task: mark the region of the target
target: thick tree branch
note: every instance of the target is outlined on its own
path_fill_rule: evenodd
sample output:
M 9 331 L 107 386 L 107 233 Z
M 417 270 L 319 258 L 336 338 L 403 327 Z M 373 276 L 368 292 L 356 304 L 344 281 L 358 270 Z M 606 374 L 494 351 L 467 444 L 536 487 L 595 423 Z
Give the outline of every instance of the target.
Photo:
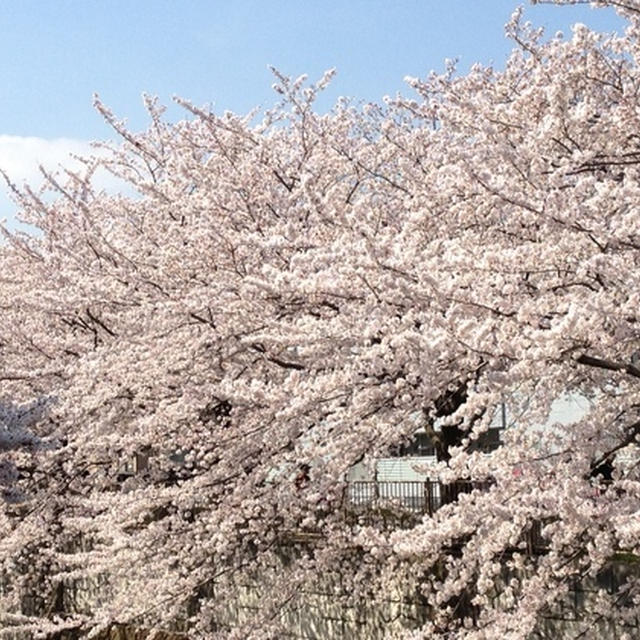
M 640 378 L 640 369 L 631 363 L 622 363 L 618 362 L 582 354 L 575 360 L 580 364 L 588 366 L 607 370 L 624 372 L 636 378 Z

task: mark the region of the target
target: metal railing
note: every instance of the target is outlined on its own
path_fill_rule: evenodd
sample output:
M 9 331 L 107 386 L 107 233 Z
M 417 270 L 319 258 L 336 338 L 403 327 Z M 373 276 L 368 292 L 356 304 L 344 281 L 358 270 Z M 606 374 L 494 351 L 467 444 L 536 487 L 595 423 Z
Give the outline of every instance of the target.
M 491 487 L 492 481 L 477 482 L 461 481 L 446 484 L 431 480 L 423 481 L 352 481 L 347 486 L 347 505 L 357 510 L 368 511 L 376 509 L 390 509 L 400 513 L 407 512 L 419 515 L 424 514 L 431 515 L 443 505 L 456 502 L 461 494 L 469 493 L 474 490 L 483 491 Z M 542 523 L 534 520 L 523 532 L 521 542 L 528 553 L 539 553 L 548 548 L 548 543 L 542 536 Z
M 468 493 L 475 489 L 485 489 L 490 485 L 486 482 L 478 483 L 462 481 L 446 484 L 431 480 L 424 481 L 351 481 L 348 486 L 348 504 L 355 507 L 396 507 L 416 513 L 426 513 L 431 514 L 443 505 L 457 500 L 459 495 L 463 493 Z

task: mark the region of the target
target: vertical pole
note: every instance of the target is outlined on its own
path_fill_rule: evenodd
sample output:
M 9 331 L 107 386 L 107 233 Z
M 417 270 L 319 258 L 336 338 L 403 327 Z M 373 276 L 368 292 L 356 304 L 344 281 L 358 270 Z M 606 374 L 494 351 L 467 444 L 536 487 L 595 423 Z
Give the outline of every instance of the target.
M 374 496 L 376 503 L 379 501 L 379 490 L 378 467 L 378 462 L 376 459 L 375 463 L 374 472 Z

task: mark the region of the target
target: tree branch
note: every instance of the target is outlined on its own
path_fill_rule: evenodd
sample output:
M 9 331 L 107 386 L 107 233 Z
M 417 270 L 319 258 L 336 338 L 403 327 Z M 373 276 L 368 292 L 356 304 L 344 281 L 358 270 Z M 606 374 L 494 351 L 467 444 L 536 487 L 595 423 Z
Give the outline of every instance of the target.
M 618 371 L 624 372 L 636 378 L 640 378 L 640 369 L 631 363 L 622 363 L 582 354 L 577 358 L 576 362 L 584 365 L 607 370 Z

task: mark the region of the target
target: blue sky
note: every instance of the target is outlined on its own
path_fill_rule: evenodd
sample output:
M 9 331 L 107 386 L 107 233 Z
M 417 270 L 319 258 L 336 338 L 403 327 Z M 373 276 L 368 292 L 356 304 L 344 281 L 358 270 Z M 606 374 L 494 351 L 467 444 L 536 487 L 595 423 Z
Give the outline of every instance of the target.
M 255 105 L 269 106 L 275 99 L 268 64 L 294 77 L 304 72 L 314 79 L 333 66 L 339 71 L 324 101 L 326 107 L 341 94 L 372 101 L 404 89 L 403 77 L 425 75 L 432 69 L 441 69 L 444 58 L 460 57 L 462 70 L 476 61 L 502 63 L 512 45 L 503 36 L 503 26 L 519 2 L 512 0 L 186 0 L 0 0 L 0 165 L 17 181 L 36 179 L 37 160 L 51 166 L 63 161 L 69 149 L 80 152 L 88 141 L 108 137 L 111 133 L 90 105 L 94 91 L 135 130 L 146 128 L 141 92 L 157 95 L 166 104 L 177 94 L 198 104 L 212 104 L 216 111 L 230 110 L 245 112 Z M 572 22 L 582 22 L 604 31 L 620 28 L 621 23 L 612 11 L 577 7 L 527 6 L 526 16 L 552 34 L 559 29 L 568 33 Z M 0 218 L 12 215 L 12 206 L 0 196 Z M 171 108 L 168 116 L 174 120 L 184 116 L 178 108 Z

